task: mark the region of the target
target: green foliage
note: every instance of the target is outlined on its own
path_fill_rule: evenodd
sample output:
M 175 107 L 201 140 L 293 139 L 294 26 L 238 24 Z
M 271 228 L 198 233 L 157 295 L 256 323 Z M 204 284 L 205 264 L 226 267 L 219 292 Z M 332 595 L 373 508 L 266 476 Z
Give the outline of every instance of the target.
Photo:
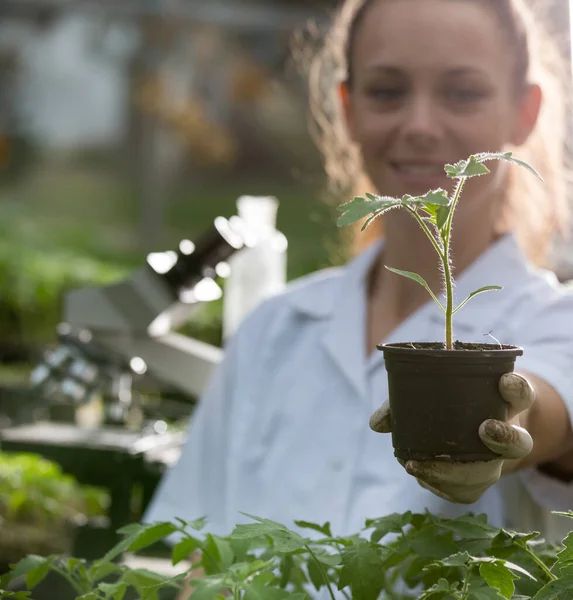
M 99 285 L 113 282 L 125 274 L 127 269 L 117 264 L 93 258 L 87 253 L 64 247 L 46 235 L 44 228 L 29 223 L 26 219 L 27 215 L 18 208 L 3 206 L 0 221 L 0 334 L 6 339 L 37 337 L 51 335 L 60 318 L 61 302 L 63 294 L 70 289 L 87 285 Z
M 79 485 L 74 478 L 63 473 L 58 465 L 39 456 L 28 454 L 12 454 L 0 452 L 0 519 L 6 522 L 33 524 L 40 526 L 46 526 L 56 521 L 65 520 L 70 521 L 77 516 L 93 516 L 105 514 L 107 496 L 98 489 Z
M 192 580 L 192 600 L 218 600 L 224 597 L 246 600 L 308 600 L 318 590 L 326 589 L 333 600 L 338 589 L 348 599 L 371 600 L 383 595 L 388 600 L 428 599 L 445 600 L 551 600 L 573 598 L 573 567 L 570 556 L 571 533 L 558 549 L 538 541 L 536 533 L 517 533 L 493 528 L 483 515 L 465 515 L 455 519 L 444 519 L 428 513 L 415 514 L 409 512 L 368 520 L 357 536 L 333 537 L 330 526 L 298 521 L 296 531 L 269 519 L 251 517 L 252 522 L 238 525 L 228 537 L 221 537 L 203 532 L 204 521 L 130 525 L 122 530 L 124 537 L 103 559 L 92 562 L 61 556 L 30 556 L 16 564 L 9 576 L 0 578 L 0 598 L 27 598 L 26 593 L 2 592 L 13 578 L 24 577 L 29 588 L 34 589 L 51 570 L 66 578 L 81 600 L 123 600 L 131 588 L 139 599 L 155 600 L 161 587 L 180 587 L 187 574 L 184 569 L 174 578 L 139 569 L 130 569 L 115 560 L 125 551 L 142 550 L 167 537 L 177 535 L 172 552 L 174 565 L 198 553 L 191 569 L 203 568 L 204 575 Z M 302 530 L 309 532 L 310 537 L 303 537 Z
M 445 166 L 445 171 L 448 177 L 455 179 L 457 183 L 451 195 L 442 189 L 432 190 L 422 196 L 416 197 L 405 195 L 401 198 L 374 195 L 369 193 L 362 197 L 356 197 L 350 202 L 341 205 L 337 208 L 341 213 L 337 222 L 339 227 L 347 226 L 366 219 L 362 227 L 363 231 L 375 219 L 392 209 L 401 208 L 409 211 L 416 220 L 432 244 L 440 259 L 444 275 L 444 285 L 445 305 L 438 299 L 425 280 L 419 274 L 387 267 L 390 271 L 414 281 L 423 286 L 445 315 L 445 343 L 447 349 L 453 349 L 453 331 L 452 316 L 475 296 L 486 291 L 500 290 L 500 286 L 485 286 L 473 292 L 455 308 L 453 294 L 454 284 L 451 266 L 451 255 L 450 250 L 453 216 L 466 181 L 470 178 L 485 175 L 490 172 L 485 162 L 495 160 L 509 162 L 524 168 L 540 179 L 539 175 L 533 168 L 523 161 L 513 157 L 511 152 L 505 153 L 483 153 L 477 154 L 455 164 Z

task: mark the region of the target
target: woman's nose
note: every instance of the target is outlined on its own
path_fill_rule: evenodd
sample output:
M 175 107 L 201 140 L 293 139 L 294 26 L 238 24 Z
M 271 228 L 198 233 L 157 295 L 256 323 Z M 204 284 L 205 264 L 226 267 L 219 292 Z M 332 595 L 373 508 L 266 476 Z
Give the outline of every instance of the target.
M 438 108 L 429 96 L 420 96 L 412 98 L 405 108 L 404 117 L 402 124 L 402 134 L 412 142 L 421 143 L 425 144 L 439 140 L 442 134 L 441 118 Z

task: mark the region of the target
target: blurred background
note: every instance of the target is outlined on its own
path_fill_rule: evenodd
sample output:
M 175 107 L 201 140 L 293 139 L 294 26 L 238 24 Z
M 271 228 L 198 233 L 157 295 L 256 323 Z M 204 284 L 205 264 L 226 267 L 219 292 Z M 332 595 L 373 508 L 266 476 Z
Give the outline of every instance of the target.
M 7 427 L 40 419 L 77 424 L 76 416 L 54 409 L 21 417 L 21 394 L 27 389 L 30 371 L 57 340 L 56 327 L 61 320 L 64 294 L 74 288 L 102 285 L 124 279 L 143 264 L 148 253 L 175 249 L 183 238 L 193 240 L 209 228 L 217 216 L 234 216 L 240 195 L 271 195 L 279 199 L 277 227 L 288 239 L 287 281 L 347 259 L 336 228 L 332 202 L 328 202 L 320 157 L 308 129 L 307 84 L 292 58 L 293 41 L 302 30 L 319 31 L 327 21 L 338 0 L 36 0 L 0 0 L 0 418 Z M 4 476 L 0 468 L 0 519 L 37 510 L 51 518 L 44 499 L 53 493 L 58 500 L 70 495 L 68 477 L 43 463 L 5 461 Z M 148 419 L 170 430 L 190 412 L 186 391 L 152 380 L 140 384 L 139 392 L 157 412 L 122 424 L 134 435 L 126 442 L 103 443 L 104 431 L 92 437 L 92 451 L 110 450 L 125 474 L 126 459 Z M 207 304 L 178 328 L 181 333 L 218 347 L 222 340 L 222 302 L 222 298 Z M 24 437 L 4 438 L 3 451 L 39 451 L 91 486 L 109 474 L 90 478 L 37 440 L 43 436 L 28 431 Z M 125 486 L 99 496 L 90 488 L 84 489 L 81 503 L 75 496 L 70 510 L 99 517 L 106 514 L 115 496 L 131 497 L 132 489 Z M 554 31 L 569 58 L 571 44 L 569 7 L 567 0 L 544 1 Z M 15 495 L 14 473 L 29 473 L 42 507 L 32 504 L 32 493 Z M 573 276 L 573 250 L 565 245 L 559 249 L 558 264 L 563 280 Z M 141 513 L 141 488 L 139 509 L 129 500 L 115 516 L 116 526 Z M 59 479 L 60 487 L 55 491 L 44 482 Z M 57 518 L 69 520 L 68 509 Z

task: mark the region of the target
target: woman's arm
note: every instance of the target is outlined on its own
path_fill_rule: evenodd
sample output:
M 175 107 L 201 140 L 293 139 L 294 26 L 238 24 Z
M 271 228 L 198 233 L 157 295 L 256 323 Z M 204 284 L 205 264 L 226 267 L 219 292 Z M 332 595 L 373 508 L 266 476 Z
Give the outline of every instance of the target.
M 536 400 L 532 407 L 520 415 L 518 424 L 529 432 L 533 439 L 534 444 L 531 453 L 522 459 L 514 461 L 506 461 L 504 472 L 514 471 L 523 468 L 538 466 L 542 472 L 560 479 L 567 478 L 567 474 L 573 481 L 573 433 L 568 412 L 564 403 L 554 388 L 542 379 L 532 374 L 524 373 L 524 375 L 534 388 L 536 396 Z

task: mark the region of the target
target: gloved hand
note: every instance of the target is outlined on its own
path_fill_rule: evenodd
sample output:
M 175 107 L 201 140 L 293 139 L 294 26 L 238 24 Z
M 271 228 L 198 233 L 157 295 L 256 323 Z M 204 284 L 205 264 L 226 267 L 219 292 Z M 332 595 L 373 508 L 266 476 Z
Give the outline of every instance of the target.
M 515 373 L 507 373 L 501 377 L 499 387 L 502 397 L 509 405 L 507 422 L 495 420 L 487 420 L 482 423 L 479 429 L 480 438 L 487 447 L 499 455 L 499 459 L 483 462 L 460 463 L 443 460 L 427 461 L 399 461 L 409 474 L 417 478 L 420 485 L 442 498 L 455 503 L 470 504 L 476 502 L 486 490 L 498 481 L 501 476 L 504 462 L 508 459 L 520 459 L 528 455 L 533 447 L 533 441 L 529 433 L 517 424 L 518 415 L 532 406 L 535 401 L 535 391 L 527 379 Z M 392 419 L 388 401 L 370 417 L 370 426 L 373 431 L 380 433 L 390 433 L 392 429 Z

